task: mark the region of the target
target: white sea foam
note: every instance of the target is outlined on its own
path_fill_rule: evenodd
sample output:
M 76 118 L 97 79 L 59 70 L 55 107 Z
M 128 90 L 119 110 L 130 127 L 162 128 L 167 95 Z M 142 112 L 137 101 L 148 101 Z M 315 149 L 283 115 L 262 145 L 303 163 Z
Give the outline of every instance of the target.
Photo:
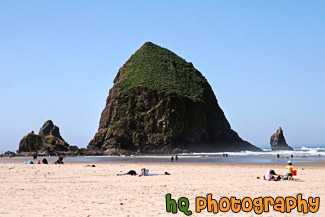
M 206 153 L 194 153 L 191 155 L 204 156 L 211 156 L 222 155 L 226 153 L 230 156 L 266 156 L 264 157 L 271 156 L 276 156 L 279 154 L 281 157 L 294 155 L 292 156 L 297 157 L 325 157 L 325 147 L 314 147 L 310 148 L 304 146 L 300 148 L 295 148 L 295 149 L 291 151 L 287 151 L 283 150 L 284 151 L 271 151 L 271 149 L 265 149 L 261 152 L 248 151 L 236 152 L 226 152 Z

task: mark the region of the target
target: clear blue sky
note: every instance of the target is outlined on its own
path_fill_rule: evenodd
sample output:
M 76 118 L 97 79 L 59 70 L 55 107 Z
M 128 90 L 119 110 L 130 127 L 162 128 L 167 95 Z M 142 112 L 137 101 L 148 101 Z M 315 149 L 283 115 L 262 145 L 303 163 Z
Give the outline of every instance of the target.
M 324 145 L 325 138 L 325 1 L 229 1 L 85 1 L 42 1 L 24 0 L 18 1 L 0 0 L 0 151 L 17 150 L 20 139 L 32 130 L 37 132 L 46 120 L 51 119 L 59 126 L 63 137 L 71 145 L 86 147 L 97 130 L 101 112 L 117 71 L 134 52 L 147 40 L 169 49 L 193 64 L 208 80 L 233 129 L 237 131 L 242 138 L 260 147 L 267 147 L 271 136 L 280 125 L 283 129 L 288 143 L 293 146 L 310 145 Z

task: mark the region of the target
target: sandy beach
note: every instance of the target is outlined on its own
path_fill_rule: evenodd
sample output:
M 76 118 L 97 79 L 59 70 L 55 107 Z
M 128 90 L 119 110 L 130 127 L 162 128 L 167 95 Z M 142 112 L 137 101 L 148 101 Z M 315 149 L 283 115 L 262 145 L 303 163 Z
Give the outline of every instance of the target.
M 165 194 L 170 193 L 175 200 L 181 197 L 188 197 L 190 204 L 189 209 L 193 212 L 192 216 L 258 216 L 252 211 L 246 213 L 242 211 L 236 214 L 231 211 L 227 212 L 210 213 L 205 209 L 199 213 L 195 213 L 195 197 L 200 196 L 204 197 L 210 192 L 213 198 L 218 200 L 222 197 L 229 197 L 234 196 L 238 199 L 249 197 L 253 198 L 270 196 L 275 198 L 279 196 L 291 196 L 295 197 L 300 192 L 305 200 L 309 197 L 320 197 L 320 209 L 315 213 L 308 213 L 307 216 L 325 216 L 323 207 L 325 172 L 325 166 L 296 165 L 298 172 L 295 181 L 284 181 L 274 182 L 264 181 L 262 177 L 270 167 L 280 174 L 285 174 L 285 165 L 277 165 L 243 164 L 239 165 L 233 164 L 190 164 L 168 163 L 97 163 L 95 167 L 88 167 L 86 163 L 67 163 L 63 165 L 26 165 L 19 163 L 0 163 L 0 216 L 175 216 L 166 212 Z M 150 173 L 160 174 L 166 172 L 172 175 L 150 176 L 145 177 L 117 176 L 120 171 L 126 172 L 132 169 L 138 172 L 144 167 L 148 168 Z M 295 209 L 290 213 L 282 213 L 274 211 L 271 206 L 270 211 L 259 216 L 304 216 Z M 187 216 L 183 213 L 178 211 L 177 216 Z

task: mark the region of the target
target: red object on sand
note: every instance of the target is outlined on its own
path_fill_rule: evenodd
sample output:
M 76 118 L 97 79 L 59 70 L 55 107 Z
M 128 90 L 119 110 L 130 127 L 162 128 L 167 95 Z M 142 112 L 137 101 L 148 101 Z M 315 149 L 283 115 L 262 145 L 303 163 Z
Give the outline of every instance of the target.
M 292 173 L 295 177 L 297 174 L 297 170 L 292 170 Z

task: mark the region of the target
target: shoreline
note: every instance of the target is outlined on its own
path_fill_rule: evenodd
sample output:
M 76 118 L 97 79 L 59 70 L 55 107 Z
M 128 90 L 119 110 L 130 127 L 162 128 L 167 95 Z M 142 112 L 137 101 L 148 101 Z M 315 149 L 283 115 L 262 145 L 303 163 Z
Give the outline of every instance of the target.
M 68 156 L 64 158 L 64 163 L 67 164 L 83 163 L 88 164 L 130 164 L 134 163 L 143 164 L 160 164 L 167 165 L 171 164 L 186 165 L 270 165 L 268 166 L 277 165 L 285 165 L 289 159 L 296 165 L 311 166 L 325 166 L 325 160 L 323 157 L 319 159 L 315 158 L 279 158 L 269 157 L 271 158 L 263 157 L 249 156 L 239 157 L 237 156 L 225 158 L 223 157 L 208 157 L 198 156 L 194 157 L 190 156 L 180 156 L 178 162 L 171 163 L 169 156 L 167 157 L 163 157 L 157 156 L 153 157 L 149 156 L 144 157 L 142 156 L 130 156 L 126 157 L 112 156 L 84 156 L 80 157 L 76 156 L 72 157 Z M 38 157 L 35 161 L 31 156 L 23 157 L 14 157 L 10 158 L 6 157 L 0 158 L 0 164 L 5 163 L 12 163 L 23 164 L 23 163 L 31 160 L 36 164 L 38 160 L 42 160 L 44 157 Z M 57 155 L 52 157 L 45 157 L 49 163 L 50 164 L 57 160 Z
M 181 166 L 212 166 L 210 167 L 217 166 L 241 166 L 262 167 L 274 167 L 272 166 L 279 167 L 287 165 L 284 163 L 239 163 L 241 164 L 233 163 L 214 163 L 208 162 L 208 163 L 186 162 L 172 162 L 118 162 L 65 162 L 64 160 L 64 164 L 60 164 L 60 166 L 71 165 L 133 165 L 131 164 L 138 165 L 144 165 L 169 166 L 176 166 L 174 167 Z M 325 161 L 321 163 L 320 162 L 310 163 L 294 163 L 294 166 L 303 167 L 324 167 L 325 169 Z M 36 164 L 38 163 L 30 164 L 24 164 L 21 162 L 12 162 L 0 161 L 0 165 L 6 165 L 10 164 L 17 165 L 26 165 L 30 166 L 31 165 L 35 165 L 37 166 L 42 165 L 46 166 L 46 165 L 47 164 Z M 54 162 L 50 162 L 47 166 L 49 165 L 56 165 L 52 163 Z

